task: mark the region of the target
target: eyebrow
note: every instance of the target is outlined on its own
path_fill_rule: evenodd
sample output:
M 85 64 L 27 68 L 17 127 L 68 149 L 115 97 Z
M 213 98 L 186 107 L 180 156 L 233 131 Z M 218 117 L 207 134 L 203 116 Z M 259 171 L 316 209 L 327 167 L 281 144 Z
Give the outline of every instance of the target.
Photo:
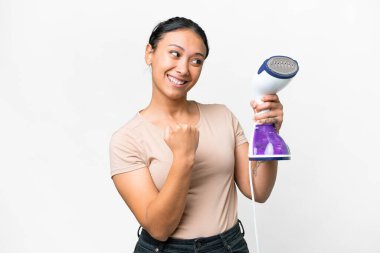
M 179 48 L 184 51 L 186 50 L 182 47 L 176 44 L 170 44 L 167 46 L 174 46 Z M 204 54 L 198 52 L 196 53 L 195 54 L 195 55 L 199 55 L 203 57 L 204 58 L 205 58 Z

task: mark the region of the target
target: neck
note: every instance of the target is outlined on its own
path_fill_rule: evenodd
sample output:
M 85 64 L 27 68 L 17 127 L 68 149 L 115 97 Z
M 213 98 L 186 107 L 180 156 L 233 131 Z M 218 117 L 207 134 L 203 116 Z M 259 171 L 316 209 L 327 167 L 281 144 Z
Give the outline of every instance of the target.
M 149 110 L 149 114 L 157 116 L 162 115 L 160 116 L 165 115 L 170 118 L 174 119 L 179 117 L 184 114 L 188 114 L 190 110 L 190 102 L 188 101 L 186 96 L 176 100 L 167 98 L 161 94 L 153 94 L 156 92 L 153 92 L 151 100 L 149 104 L 144 110 L 144 111 L 148 112 Z

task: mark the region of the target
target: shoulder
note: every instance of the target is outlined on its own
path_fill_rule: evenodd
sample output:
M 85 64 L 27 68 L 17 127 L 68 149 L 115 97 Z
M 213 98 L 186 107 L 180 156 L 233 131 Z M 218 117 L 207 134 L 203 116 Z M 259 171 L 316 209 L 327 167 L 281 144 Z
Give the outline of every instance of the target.
M 231 123 L 231 121 L 234 126 L 240 124 L 234 113 L 224 104 L 202 104 L 198 103 L 200 110 L 204 117 L 205 118 L 212 120 L 218 120 L 219 124 L 222 119 L 226 124 Z
M 204 104 L 197 102 L 197 103 L 199 107 L 202 111 L 203 113 L 216 114 L 222 114 L 231 113 L 231 112 L 227 106 L 223 104 L 214 103 L 210 104 Z
M 138 114 L 134 114 L 136 115 L 134 116 L 123 125 L 120 127 L 112 134 L 111 139 L 111 145 L 123 143 L 137 142 L 138 139 L 140 139 L 139 137 L 143 123 L 144 123 L 141 118 Z
M 214 125 L 217 124 L 221 129 L 222 125 L 226 127 L 231 125 L 231 122 L 233 122 L 234 118 L 233 114 L 227 106 L 223 104 L 215 104 L 217 103 L 209 104 L 202 104 L 198 103 L 201 114 L 202 120 L 203 122 L 207 122 Z

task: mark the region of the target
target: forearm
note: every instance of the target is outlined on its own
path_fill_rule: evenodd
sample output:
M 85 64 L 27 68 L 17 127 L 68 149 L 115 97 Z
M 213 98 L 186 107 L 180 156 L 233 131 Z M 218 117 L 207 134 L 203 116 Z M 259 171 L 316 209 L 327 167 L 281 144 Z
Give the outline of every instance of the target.
M 146 223 L 150 225 L 146 228 L 150 234 L 158 240 L 165 241 L 174 231 L 177 227 L 181 219 L 186 204 L 186 200 L 190 184 L 192 162 L 184 161 L 181 159 L 174 159 L 170 171 L 164 185 L 156 197 L 149 205 L 146 212 Z
M 265 161 L 259 162 L 255 161 L 257 162 L 252 162 L 252 176 L 253 184 L 255 195 L 255 200 L 261 203 L 265 202 L 269 197 L 273 189 L 276 179 L 277 173 L 278 161 Z

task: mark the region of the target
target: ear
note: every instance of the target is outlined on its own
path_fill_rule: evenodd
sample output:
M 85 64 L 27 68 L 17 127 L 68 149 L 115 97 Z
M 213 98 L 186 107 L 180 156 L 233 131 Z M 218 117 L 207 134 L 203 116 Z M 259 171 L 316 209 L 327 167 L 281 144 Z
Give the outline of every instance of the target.
M 153 50 L 152 46 L 148 43 L 146 46 L 145 57 L 146 64 L 149 65 L 152 63 L 152 55 L 154 50 Z

